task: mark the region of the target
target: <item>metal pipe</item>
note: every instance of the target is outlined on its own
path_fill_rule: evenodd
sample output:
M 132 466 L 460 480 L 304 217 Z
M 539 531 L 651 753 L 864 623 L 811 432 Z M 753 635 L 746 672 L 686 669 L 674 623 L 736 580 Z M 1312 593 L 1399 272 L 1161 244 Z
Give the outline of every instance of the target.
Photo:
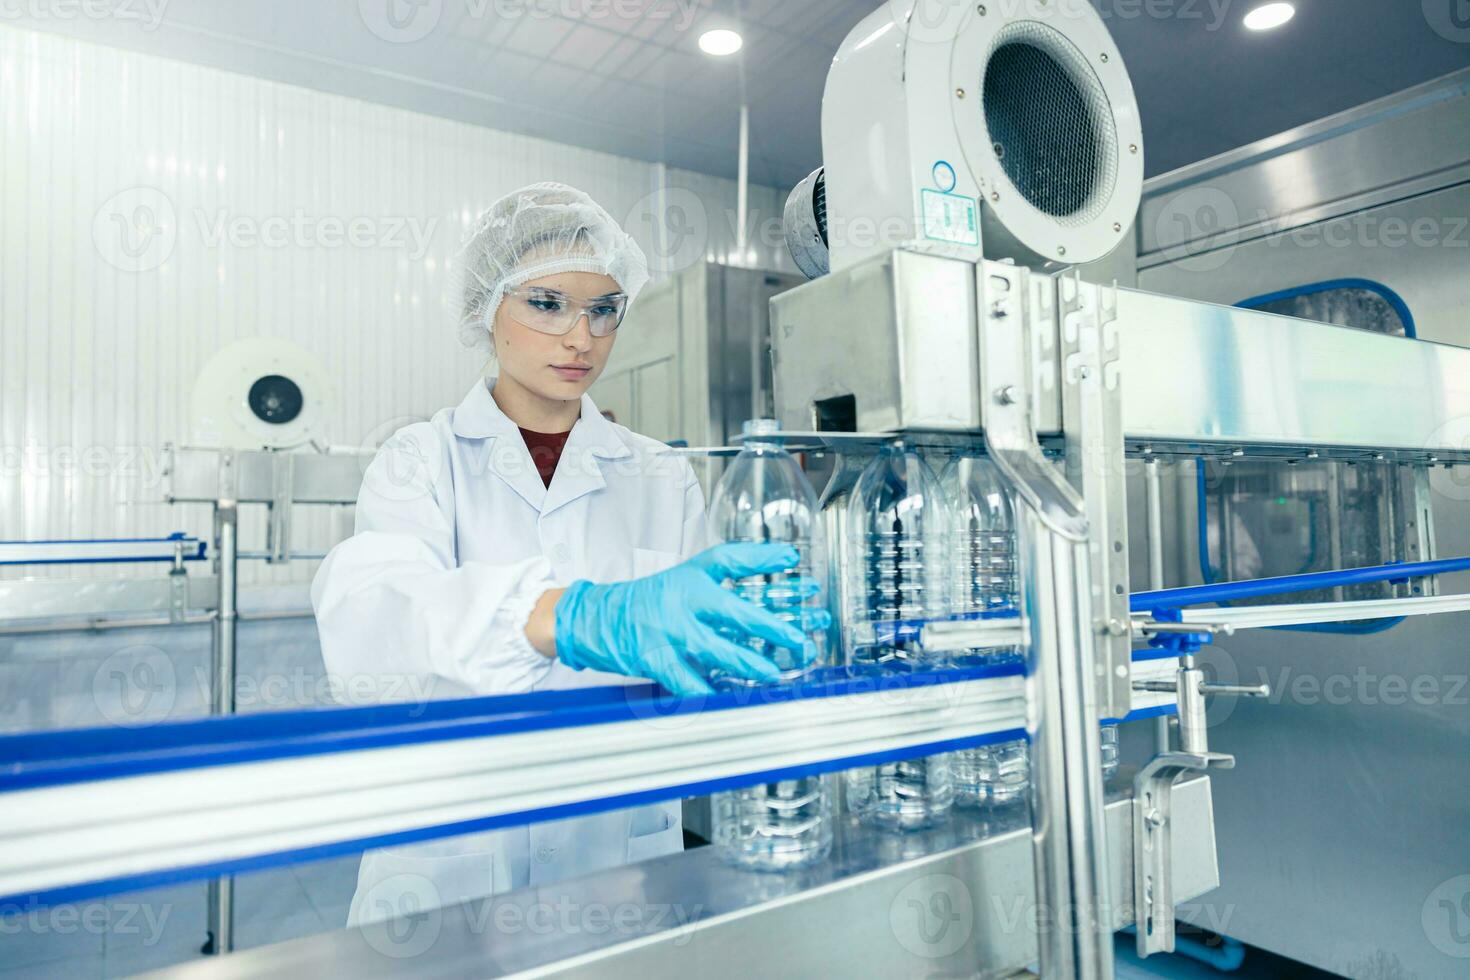
M 1161 498 L 1160 464 L 1158 458 L 1149 458 L 1145 464 L 1145 484 L 1147 515 L 1148 573 L 1150 590 L 1160 590 L 1164 589 L 1163 562 L 1163 540 Z
M 1039 920 L 1046 924 L 1039 938 L 1042 976 L 1103 980 L 1114 976 L 1112 935 L 1100 903 L 1108 899 L 1097 690 L 1092 668 L 1094 656 L 1089 607 L 1090 586 L 1085 543 L 1069 541 L 1047 527 L 1029 505 L 1021 522 L 1022 568 L 1026 583 L 1022 593 L 1030 631 L 1028 712 L 1034 791 L 1030 794 Z
M 749 106 L 742 101 L 740 109 L 737 190 L 737 265 L 749 265 L 746 255 L 747 241 L 748 186 L 749 168 Z
M 216 503 L 214 524 L 219 595 L 213 633 L 213 675 L 212 710 L 215 715 L 232 715 L 235 709 L 237 618 L 238 508 L 234 499 L 222 499 Z M 233 950 L 233 877 L 223 876 L 210 880 L 208 891 L 208 919 L 210 936 L 204 952 L 214 955 L 223 955 Z
M 1145 462 L 1145 489 L 1147 518 L 1146 527 L 1149 589 L 1157 591 L 1164 589 L 1163 558 L 1163 542 L 1160 465 L 1158 457 L 1149 457 Z M 1156 751 L 1163 754 L 1171 750 L 1170 719 L 1169 715 L 1160 715 L 1155 720 L 1154 726 Z
M 1135 611 L 1175 608 L 1202 603 L 1217 602 L 1371 582 L 1385 581 L 1470 570 L 1470 557 L 1461 557 L 1328 571 L 1137 593 L 1131 597 L 1130 608 Z
M 238 614 L 237 601 L 237 550 L 238 510 L 235 502 L 221 500 L 215 509 L 215 532 L 219 593 L 213 640 L 213 677 L 212 712 L 221 715 L 234 714 L 234 700 Z
M 17 625 L 0 625 L 0 635 L 21 635 L 66 632 L 99 632 L 104 630 L 158 627 L 177 625 L 201 625 L 215 621 L 215 615 L 211 612 L 175 620 L 167 617 L 124 619 L 97 619 L 65 621 L 61 620 L 47 620 Z
M 0 624 L 0 635 L 19 635 L 58 632 L 97 632 L 115 629 L 147 628 L 186 625 L 202 625 L 215 622 L 216 614 L 212 611 L 179 619 L 163 617 L 124 619 L 99 619 L 77 620 L 51 619 L 12 625 Z M 289 610 L 271 610 L 249 613 L 237 612 L 237 621 L 244 622 L 302 619 L 313 619 L 315 614 L 311 609 L 293 609 Z

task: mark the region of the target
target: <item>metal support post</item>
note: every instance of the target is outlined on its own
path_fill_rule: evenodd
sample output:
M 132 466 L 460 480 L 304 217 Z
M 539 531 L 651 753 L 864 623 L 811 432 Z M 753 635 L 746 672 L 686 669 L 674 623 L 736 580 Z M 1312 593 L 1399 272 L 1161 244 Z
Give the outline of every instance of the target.
M 233 496 L 216 501 L 214 517 L 216 574 L 219 584 L 219 595 L 212 639 L 213 668 L 212 713 L 219 715 L 233 714 L 235 709 L 237 625 L 238 505 Z M 224 876 L 210 881 L 208 891 L 208 919 L 209 937 L 202 951 L 207 954 L 222 955 L 233 949 L 233 877 Z M 233 457 L 227 453 L 221 460 L 221 493 L 229 492 L 234 486 Z
M 1089 530 L 1088 548 L 1093 624 L 1098 636 L 1096 643 L 1100 708 L 1104 717 L 1123 719 L 1131 708 L 1131 653 L 1125 465 L 1116 289 L 1083 282 L 1074 270 L 1056 278 L 1063 427 L 1067 478 L 1080 494 Z
M 1155 591 L 1164 589 L 1163 560 L 1163 545 L 1160 462 L 1156 456 L 1148 455 L 1145 460 L 1144 473 L 1147 520 L 1146 524 L 1149 589 Z M 1155 720 L 1156 752 L 1161 753 L 1169 752 L 1171 745 L 1170 720 L 1169 715 L 1160 715 Z
M 1028 630 L 1028 718 L 1034 786 L 1031 796 L 1034 856 L 1040 924 L 1040 963 L 1043 976 L 1104 980 L 1113 976 L 1112 932 L 1100 903 L 1108 898 L 1100 764 L 1097 658 L 1091 606 L 1093 592 L 1088 555 L 1089 529 L 1080 495 L 1045 458 L 1035 437 L 1032 356 L 1054 348 L 1042 334 L 1055 331 L 1055 282 L 1012 266 L 985 262 L 978 267 L 977 294 L 981 315 L 979 344 L 982 412 L 988 454 L 1017 494 L 1023 614 Z

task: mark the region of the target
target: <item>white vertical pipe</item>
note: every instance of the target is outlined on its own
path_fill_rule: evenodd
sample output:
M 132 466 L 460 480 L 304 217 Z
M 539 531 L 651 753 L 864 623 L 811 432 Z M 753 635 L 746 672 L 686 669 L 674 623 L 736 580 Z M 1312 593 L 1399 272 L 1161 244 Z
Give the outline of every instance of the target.
M 747 243 L 747 231 L 749 151 L 749 118 L 748 105 L 742 102 L 740 113 L 737 190 L 737 242 L 738 264 L 748 264 L 746 255 Z

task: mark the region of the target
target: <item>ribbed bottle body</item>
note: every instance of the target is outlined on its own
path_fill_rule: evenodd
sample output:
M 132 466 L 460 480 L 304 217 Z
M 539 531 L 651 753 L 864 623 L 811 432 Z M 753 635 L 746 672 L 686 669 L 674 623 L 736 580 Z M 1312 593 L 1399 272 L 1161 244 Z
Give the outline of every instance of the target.
M 940 480 L 951 508 L 952 545 L 950 552 L 951 587 L 954 615 L 964 618 L 1000 617 L 1018 614 L 1020 593 L 1014 513 L 1009 494 L 993 464 L 985 457 L 963 456 L 950 461 Z M 963 806 L 1005 806 L 1025 801 L 1030 784 L 1029 747 L 1023 738 L 955 752 L 956 802 Z M 1015 647 L 989 647 L 967 650 L 953 658 L 960 664 L 989 664 L 1019 659 L 1022 651 Z
M 858 478 L 846 516 L 847 583 L 844 615 L 850 662 L 857 669 L 918 671 L 940 665 L 921 646 L 923 624 L 948 617 L 950 609 L 947 557 L 948 511 L 937 477 L 920 455 L 897 444 L 883 448 Z M 851 770 L 845 775 L 849 806 L 864 822 L 891 829 L 912 830 L 932 825 L 944 817 L 952 806 L 954 791 L 950 756 L 946 754 Z
M 712 536 L 719 542 L 765 542 L 790 544 L 800 556 L 796 567 L 779 573 L 751 576 L 725 583 L 738 595 L 807 633 L 815 657 L 808 661 L 787 649 L 731 631 L 728 637 L 772 659 L 781 670 L 781 681 L 796 681 L 826 662 L 830 637 L 825 617 L 827 576 L 824 536 L 815 495 L 799 464 L 780 444 L 778 427 L 768 419 L 747 423 L 745 447 L 725 471 L 712 497 L 707 520 Z M 832 845 L 831 793 L 825 776 L 805 776 L 713 795 L 712 802 L 713 837 L 727 860 L 749 869 L 777 871 L 809 865 L 825 858 Z M 737 678 L 715 677 L 716 685 L 725 688 L 750 686 Z

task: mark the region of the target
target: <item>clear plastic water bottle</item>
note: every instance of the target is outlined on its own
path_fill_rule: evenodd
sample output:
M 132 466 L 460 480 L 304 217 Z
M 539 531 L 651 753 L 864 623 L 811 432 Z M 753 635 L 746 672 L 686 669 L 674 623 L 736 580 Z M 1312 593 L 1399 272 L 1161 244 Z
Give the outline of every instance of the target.
M 833 662 L 846 663 L 850 647 L 846 631 L 848 623 L 844 612 L 850 605 L 850 576 L 843 574 L 850 566 L 847 550 L 846 518 L 853 500 L 853 494 L 857 481 L 867 464 L 863 457 L 842 454 L 818 500 L 824 534 L 828 546 L 827 559 L 827 603 L 832 619 L 828 642 L 828 650 Z
M 1003 615 L 1019 610 L 1016 530 L 1010 496 L 992 462 L 982 457 L 964 456 L 951 460 L 940 479 L 952 509 L 950 561 L 954 615 L 963 618 Z M 957 804 L 968 806 L 1005 806 L 1025 801 L 1030 782 L 1028 745 L 1024 738 L 955 752 L 953 764 Z M 954 658 L 961 665 L 994 663 L 1019 660 L 1021 653 L 1016 647 L 974 648 Z
M 816 656 L 807 663 L 790 651 L 741 635 L 732 638 L 773 659 L 782 670 L 781 681 L 796 681 L 825 662 L 828 637 L 826 617 L 812 614 L 826 609 L 821 587 L 826 583 L 825 548 L 815 493 L 797 462 L 780 444 L 779 424 L 773 420 L 746 421 L 744 448 L 726 470 L 713 493 L 708 519 L 712 535 L 720 542 L 773 542 L 793 545 L 800 556 L 798 566 L 785 572 L 747 577 L 726 584 L 737 593 L 807 633 Z M 715 795 L 712 800 L 713 837 L 728 861 L 756 870 L 781 870 L 809 865 L 825 858 L 832 845 L 831 795 L 825 777 L 815 776 L 784 780 Z M 714 678 L 717 685 L 728 688 L 747 684 L 734 677 Z
M 934 472 L 918 454 L 898 444 L 885 446 L 859 476 L 847 514 L 847 607 L 849 658 L 854 664 L 900 663 L 923 667 L 934 665 L 933 658 L 926 656 L 919 641 L 922 624 L 948 616 L 950 608 L 946 558 L 948 505 Z
M 946 545 L 948 509 L 936 476 L 918 454 L 896 443 L 883 448 L 858 479 L 847 514 L 848 583 L 845 633 L 850 644 L 849 662 L 858 668 L 923 669 L 937 664 L 919 642 L 923 623 L 949 615 Z M 846 779 L 849 807 L 865 822 L 890 829 L 911 830 L 933 825 L 945 816 L 953 803 L 951 759 L 948 754 L 850 770 Z

